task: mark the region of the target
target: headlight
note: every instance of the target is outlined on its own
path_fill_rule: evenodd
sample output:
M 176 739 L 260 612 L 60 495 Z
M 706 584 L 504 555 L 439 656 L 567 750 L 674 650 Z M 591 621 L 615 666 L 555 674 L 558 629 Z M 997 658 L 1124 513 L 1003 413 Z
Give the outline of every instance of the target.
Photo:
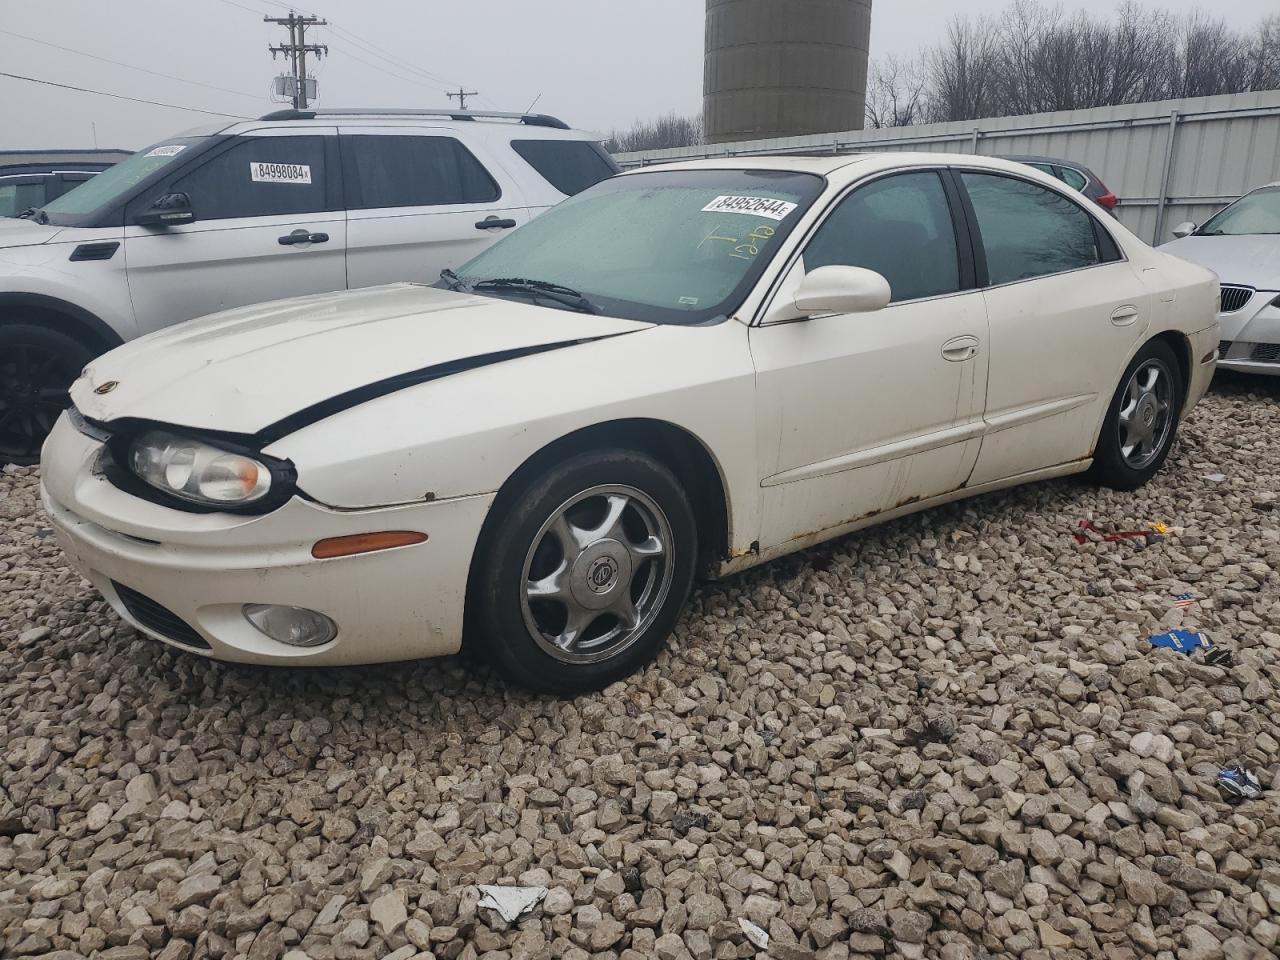
M 242 506 L 262 501 L 272 490 L 272 471 L 268 465 L 250 456 L 217 448 L 203 442 L 160 430 L 150 430 L 138 437 L 129 447 L 128 466 L 134 475 L 156 489 L 196 504 L 207 506 Z

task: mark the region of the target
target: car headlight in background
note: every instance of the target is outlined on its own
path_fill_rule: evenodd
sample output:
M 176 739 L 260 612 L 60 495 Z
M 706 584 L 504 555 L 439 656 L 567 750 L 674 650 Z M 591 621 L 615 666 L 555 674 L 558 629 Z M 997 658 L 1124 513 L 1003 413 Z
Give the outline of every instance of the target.
M 201 441 L 161 430 L 148 430 L 131 443 L 128 454 L 128 468 L 136 477 L 156 489 L 195 504 L 211 507 L 230 507 L 250 505 L 262 500 L 272 492 L 273 472 L 266 463 L 247 455 L 221 449 Z

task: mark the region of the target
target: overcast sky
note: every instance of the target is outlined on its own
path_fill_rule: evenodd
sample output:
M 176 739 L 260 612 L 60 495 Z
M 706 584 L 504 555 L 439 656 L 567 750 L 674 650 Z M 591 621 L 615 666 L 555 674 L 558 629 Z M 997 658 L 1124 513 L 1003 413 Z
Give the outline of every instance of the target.
M 452 0 L 309 0 L 306 8 L 329 18 L 331 26 L 314 30 L 307 39 L 330 44 L 330 55 L 317 64 L 322 106 L 435 106 L 445 104 L 444 88 L 462 83 L 480 93 L 471 106 L 523 111 L 539 96 L 535 110 L 559 115 L 575 126 L 603 131 L 672 110 L 691 114 L 701 107 L 704 0 Z M 272 0 L 11 0 L 0 7 L 0 71 L 223 113 L 255 117 L 274 107 L 265 91 L 282 64 L 273 64 L 267 46 L 285 39 L 285 29 L 262 22 L 263 13 L 282 14 L 286 5 Z M 135 149 L 218 117 L 57 89 L 0 76 L 0 148 L 83 147 L 97 145 Z M 964 4 L 921 0 L 874 0 L 872 55 L 909 54 L 939 38 L 952 11 L 991 12 L 1005 8 L 1008 0 L 965 0 Z M 1276 0 L 1232 0 L 1207 5 L 1201 0 L 1165 0 L 1157 5 L 1180 13 L 1207 7 L 1235 26 L 1249 26 L 1276 9 Z M 180 82 L 46 46 L 16 34 L 197 83 Z M 1116 0 L 1070 0 L 1064 6 L 1105 15 L 1116 7 Z

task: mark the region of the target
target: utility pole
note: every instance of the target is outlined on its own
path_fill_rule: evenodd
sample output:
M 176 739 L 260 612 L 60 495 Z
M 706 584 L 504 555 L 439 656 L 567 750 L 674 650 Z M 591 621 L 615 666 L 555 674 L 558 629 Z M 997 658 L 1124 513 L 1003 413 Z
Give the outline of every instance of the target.
M 475 91 L 466 91 L 461 86 L 457 92 L 450 92 L 446 94 L 449 99 L 459 99 L 460 110 L 466 111 L 466 97 L 475 96 L 479 94 Z
M 305 31 L 308 26 L 327 25 L 327 20 L 309 16 L 298 16 L 291 9 L 287 18 L 264 16 L 264 22 L 287 26 L 289 31 L 289 44 L 268 47 L 274 59 L 278 52 L 289 58 L 296 87 L 293 97 L 294 109 L 304 109 L 308 106 L 307 93 L 306 54 L 312 53 L 318 58 L 328 54 L 327 45 L 309 44 L 305 43 Z

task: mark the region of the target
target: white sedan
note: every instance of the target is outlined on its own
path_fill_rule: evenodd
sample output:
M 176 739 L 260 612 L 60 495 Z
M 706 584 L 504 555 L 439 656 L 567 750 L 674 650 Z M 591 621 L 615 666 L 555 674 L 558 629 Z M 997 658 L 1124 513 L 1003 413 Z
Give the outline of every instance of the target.
M 1221 337 L 1219 362 L 1222 367 L 1239 372 L 1280 376 L 1280 181 L 1253 190 L 1224 208 L 1199 227 L 1187 221 L 1173 230 L 1177 239 L 1163 246 L 1161 250 L 1214 270 L 1222 279 L 1220 310 Z
M 367 663 L 452 654 L 466 641 L 521 684 L 560 695 L 601 687 L 633 671 L 660 652 L 697 575 L 721 576 L 918 509 L 1016 484 L 1090 470 L 1100 483 L 1127 490 L 1147 481 L 1167 457 L 1179 421 L 1204 393 L 1216 366 L 1218 281 L 1210 272 L 1151 249 L 1062 183 L 1017 163 L 968 156 L 881 155 L 706 161 L 644 169 L 602 182 L 523 227 L 432 287 L 406 284 L 302 298 L 221 313 L 137 340 L 92 362 L 43 449 L 43 500 L 69 558 L 129 622 L 156 639 L 221 660 L 290 665 Z

